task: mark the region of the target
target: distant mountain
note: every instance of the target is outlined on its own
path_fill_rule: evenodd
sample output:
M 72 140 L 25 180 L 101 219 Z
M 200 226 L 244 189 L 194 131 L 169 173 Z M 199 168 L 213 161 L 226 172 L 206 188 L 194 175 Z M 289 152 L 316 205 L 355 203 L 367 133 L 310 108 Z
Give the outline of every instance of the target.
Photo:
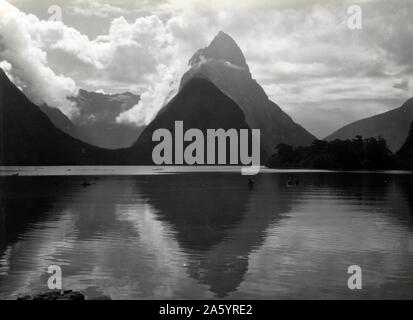
M 230 98 L 219 90 L 214 84 L 207 80 L 199 78 L 193 78 L 185 84 L 174 98 L 165 106 L 160 111 L 155 118 L 144 130 L 136 143 L 132 148 L 133 152 L 139 153 L 143 156 L 142 161 L 147 164 L 152 163 L 152 149 L 160 142 L 152 142 L 152 133 L 159 128 L 165 128 L 173 132 L 175 125 L 175 121 L 183 121 L 184 129 L 197 128 L 201 130 L 205 133 L 207 129 L 217 129 L 221 128 L 225 130 L 232 128 L 237 130 L 242 129 L 250 129 L 245 120 L 245 115 L 239 106 Z
M 228 35 L 221 31 L 216 36 L 208 47 L 198 50 L 189 61 L 190 68 L 184 75 L 181 81 L 181 91 L 192 78 L 203 78 L 210 81 L 223 92 L 227 95 L 241 108 L 245 115 L 245 119 L 250 128 L 261 129 L 261 145 L 268 155 L 274 154 L 276 146 L 280 143 L 286 143 L 295 146 L 301 146 L 310 145 L 316 138 L 301 126 L 293 121 L 280 107 L 270 100 L 260 85 L 253 79 L 243 53 L 234 40 Z
M 393 152 L 395 152 L 400 149 L 406 139 L 410 124 L 413 119 L 413 97 L 404 103 L 401 107 L 367 118 L 348 124 L 327 137 L 323 140 L 331 141 L 337 139 L 343 140 L 347 139 L 351 139 L 359 135 L 365 138 L 376 137 L 381 136 L 386 140 L 389 147 Z
M 404 143 L 400 149 L 396 154 L 396 157 L 400 163 L 401 167 L 407 169 L 413 170 L 413 120 L 410 125 L 410 127 L 406 141 Z
M 105 150 L 98 148 L 82 142 L 70 136 L 54 126 L 47 116 L 34 104 L 10 81 L 5 73 L 0 68 L 0 164 L 5 165 L 85 165 L 114 164 L 118 162 L 113 151 Z
M 140 96 L 127 92 L 119 94 L 106 94 L 95 92 L 90 92 L 81 89 L 78 96 L 73 99 L 79 109 L 79 113 L 71 120 L 64 115 L 60 110 L 45 105 L 41 106 L 42 111 L 47 114 L 55 126 L 74 137 L 91 144 L 104 148 L 112 149 L 125 148 L 131 146 L 137 139 L 144 127 L 137 127 L 131 124 L 119 123 L 115 121 L 119 114 L 130 109 L 139 102 Z

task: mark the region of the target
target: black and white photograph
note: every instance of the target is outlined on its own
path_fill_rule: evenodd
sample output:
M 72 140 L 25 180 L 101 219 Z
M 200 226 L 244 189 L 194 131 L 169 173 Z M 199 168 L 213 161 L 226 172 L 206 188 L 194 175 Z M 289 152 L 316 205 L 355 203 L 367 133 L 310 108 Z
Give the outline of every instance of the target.
M 110 0 L 0 0 L 0 300 L 101 300 L 206 301 L 202 310 L 189 304 L 160 304 L 152 318 L 181 316 L 194 319 L 198 314 L 249 318 L 255 311 L 248 301 L 279 300 L 413 300 L 413 0 Z

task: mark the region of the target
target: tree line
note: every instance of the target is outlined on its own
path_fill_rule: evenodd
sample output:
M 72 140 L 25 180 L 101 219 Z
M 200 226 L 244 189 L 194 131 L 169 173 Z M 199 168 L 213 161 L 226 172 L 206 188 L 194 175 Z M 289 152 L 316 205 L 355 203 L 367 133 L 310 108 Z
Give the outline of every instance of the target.
M 409 131 L 407 139 L 399 151 L 394 154 L 388 147 L 386 140 L 380 136 L 376 138 L 364 138 L 358 135 L 353 139 L 329 141 L 315 140 L 310 146 L 304 147 L 295 147 L 283 143 L 276 146 L 277 152 L 270 157 L 266 164 L 267 167 L 274 168 L 298 168 L 319 169 L 342 170 L 379 170 L 402 169 L 413 169 L 413 123 L 412 121 Z

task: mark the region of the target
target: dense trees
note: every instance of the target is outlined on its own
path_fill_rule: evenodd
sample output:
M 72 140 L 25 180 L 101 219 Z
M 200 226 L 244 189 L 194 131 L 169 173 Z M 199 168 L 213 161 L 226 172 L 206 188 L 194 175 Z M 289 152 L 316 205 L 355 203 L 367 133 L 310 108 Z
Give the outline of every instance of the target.
M 385 140 L 381 137 L 364 139 L 359 135 L 354 139 L 328 141 L 315 140 L 310 147 L 299 147 L 295 148 L 286 144 L 279 144 L 277 147 L 277 153 L 271 156 L 266 165 L 273 168 L 304 168 L 323 169 L 346 170 L 380 170 L 396 168 L 395 160 L 392 153 L 389 149 Z
M 398 152 L 394 155 L 389 149 L 385 140 L 381 137 L 363 139 L 360 135 L 353 139 L 328 141 L 315 140 L 310 147 L 295 147 L 285 144 L 279 144 L 277 147 L 277 152 L 268 159 L 267 166 L 271 168 L 298 168 L 321 169 L 344 170 L 376 170 L 399 169 L 408 169 L 413 170 L 413 123 L 412 121 L 406 141 Z
M 396 160 L 398 164 L 399 167 L 403 169 L 409 169 L 413 170 L 413 121 L 410 126 L 410 128 L 408 136 L 405 142 L 401 148 L 396 154 Z

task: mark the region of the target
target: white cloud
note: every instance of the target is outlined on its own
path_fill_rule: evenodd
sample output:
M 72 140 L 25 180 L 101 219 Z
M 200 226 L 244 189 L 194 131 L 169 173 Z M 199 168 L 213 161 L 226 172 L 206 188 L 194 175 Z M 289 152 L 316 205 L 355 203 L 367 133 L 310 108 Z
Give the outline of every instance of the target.
M 145 92 L 141 94 L 139 103 L 132 108 L 120 114 L 117 119 L 117 122 L 123 123 L 122 122 L 135 124 L 138 125 L 144 125 L 149 123 L 154 117 L 158 111 L 165 103 L 165 99 L 170 98 L 170 91 L 176 92 L 179 85 L 178 79 L 180 74 L 180 68 L 172 69 L 164 65 L 160 65 L 158 71 L 151 80 L 152 85 Z
M 167 25 L 154 15 L 137 18 L 133 23 L 128 23 L 125 18 L 121 17 L 112 20 L 108 34 L 99 36 L 92 40 L 78 31 L 59 22 L 40 20 L 33 15 L 28 15 L 5 3 L 1 7 L 1 58 L 7 60 L 13 67 L 12 74 L 23 86 L 28 95 L 37 103 L 43 102 L 59 108 L 70 117 L 77 109 L 66 97 L 77 94 L 75 83 L 70 77 L 56 74 L 53 70 L 58 70 L 63 74 L 78 78 L 78 82 L 87 81 L 95 82 L 98 87 L 106 80 L 107 85 L 127 85 L 142 92 L 142 100 L 138 106 L 127 113 L 119 116 L 119 120 L 139 124 L 147 123 L 161 106 L 175 79 L 179 79 L 179 70 L 186 64 L 177 58 L 179 49 L 168 29 Z M 56 59 L 60 66 L 56 66 Z
M 1 60 L 3 61 L 0 61 L 0 67 L 3 71 L 8 72 L 10 72 L 12 67 L 10 63 L 5 60 Z
M 219 30 L 223 30 L 233 36 L 244 52 L 253 75 L 264 87 L 272 99 L 306 126 L 316 127 L 314 118 L 318 116 L 320 120 L 318 135 L 328 134 L 331 127 L 342 125 L 338 121 L 324 126 L 325 113 L 338 107 L 352 119 L 365 114 L 365 107 L 360 103 L 365 100 L 369 111 L 382 111 L 388 101 L 402 100 L 413 94 L 412 86 L 399 84 L 407 83 L 413 72 L 410 44 L 413 33 L 413 25 L 408 18 L 409 6 L 403 2 L 373 1 L 356 1 L 363 8 L 363 29 L 355 31 L 347 28 L 347 7 L 354 1 L 254 0 L 243 1 L 236 4 L 228 0 L 171 0 L 147 1 L 115 0 L 106 5 L 101 1 L 68 0 L 67 8 L 77 8 L 76 18 L 93 15 L 103 19 L 92 21 L 101 24 L 101 35 L 91 38 L 87 36 L 87 26 L 79 30 L 69 27 L 73 10 L 63 17 L 66 24 L 39 20 L 33 16 L 20 14 L 19 18 L 31 27 L 23 28 L 30 39 L 30 45 L 40 57 L 41 64 L 58 74 L 64 74 L 66 79 L 74 79 L 78 86 L 91 90 L 102 89 L 106 92 L 130 90 L 142 94 L 142 100 L 137 106 L 119 116 L 117 120 L 137 124 L 148 123 L 162 105 L 165 98 L 178 81 L 185 69 L 187 61 L 196 50 L 207 45 Z M 22 62 L 3 57 L 16 69 L 22 69 Z M 308 117 L 307 103 L 320 106 Z M 26 0 L 14 0 L 22 7 Z M 378 104 L 374 110 L 374 100 Z
M 72 79 L 61 75 L 57 75 L 47 64 L 47 54 L 37 43 L 30 33 L 33 26 L 40 22 L 34 15 L 26 15 L 4 1 L 0 3 L 0 59 L 6 60 L 12 67 L 9 71 L 14 79 L 36 103 L 40 103 L 44 102 L 50 105 L 58 106 L 64 112 L 69 115 L 73 114 L 76 110 L 75 106 L 66 98 L 72 96 L 77 94 L 75 83 Z
M 1 61 L 0 62 L 0 68 L 6 73 L 9 78 L 13 81 L 13 80 L 12 76 L 10 72 L 11 72 L 12 66 L 8 61 L 4 60 L 3 60 Z
M 75 0 L 69 8 L 69 12 L 74 15 L 79 15 L 87 17 L 95 16 L 102 17 L 109 17 L 115 15 L 119 15 L 127 13 L 127 10 L 121 8 L 116 6 L 113 6 L 107 3 L 101 3 L 95 0 Z

